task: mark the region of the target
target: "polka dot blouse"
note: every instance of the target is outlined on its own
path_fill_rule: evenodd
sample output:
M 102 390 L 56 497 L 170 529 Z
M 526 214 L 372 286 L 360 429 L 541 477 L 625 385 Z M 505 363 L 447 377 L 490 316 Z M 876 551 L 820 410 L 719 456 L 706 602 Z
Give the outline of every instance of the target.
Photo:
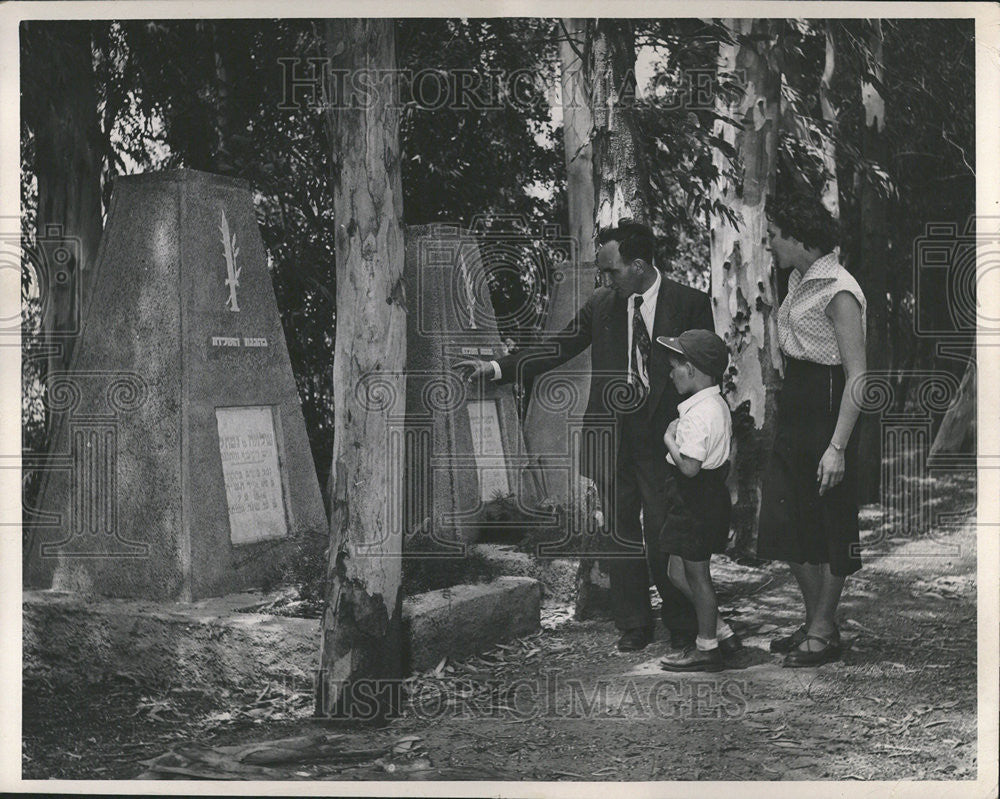
M 778 338 L 781 349 L 788 357 L 828 365 L 841 364 L 841 358 L 832 319 L 826 313 L 828 305 L 838 292 L 847 291 L 857 299 L 861 307 L 863 330 L 866 334 L 866 299 L 857 281 L 839 262 L 839 255 L 835 252 L 826 255 L 815 261 L 804 274 L 795 269 L 789 279 L 788 293 L 779 309 L 777 318 Z

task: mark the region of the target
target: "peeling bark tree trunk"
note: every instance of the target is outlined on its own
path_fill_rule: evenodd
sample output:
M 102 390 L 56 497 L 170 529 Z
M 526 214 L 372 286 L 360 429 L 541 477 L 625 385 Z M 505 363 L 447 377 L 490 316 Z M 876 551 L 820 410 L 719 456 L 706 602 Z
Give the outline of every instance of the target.
M 567 175 L 567 192 L 569 216 L 569 233 L 575 243 L 579 262 L 592 262 L 595 258 L 594 232 L 595 206 L 592 135 L 593 123 L 589 96 L 586 89 L 585 58 L 589 48 L 587 38 L 587 20 L 568 18 L 562 20 L 563 38 L 560 43 L 562 108 L 564 151 Z
M 871 176 L 862 176 L 860 204 L 860 254 L 856 264 L 855 275 L 867 300 L 867 369 L 871 374 L 884 372 L 892 365 L 887 302 L 889 254 L 888 250 L 887 201 Z M 880 92 L 883 76 L 883 54 L 881 20 L 866 21 L 869 62 L 861 81 L 861 100 L 864 112 L 864 128 L 862 140 L 862 152 L 867 161 L 883 165 L 887 162 L 888 149 L 885 134 L 885 102 Z M 881 468 L 881 420 L 876 414 L 863 414 L 859 421 L 859 499 L 863 502 L 877 501 L 879 495 Z
M 649 223 L 647 190 L 649 183 L 645 160 L 642 155 L 633 114 L 635 95 L 635 56 L 634 35 L 631 21 L 603 19 L 591 24 L 594 34 L 587 55 L 587 77 L 592 117 L 592 182 L 595 204 L 592 210 L 595 228 L 599 229 L 617 224 L 620 219 L 628 217 L 643 223 Z M 577 576 L 576 618 L 584 619 L 606 614 L 609 604 L 610 577 L 599 560 L 581 558 Z M 610 515 L 604 507 L 606 523 Z
M 380 85 L 388 90 L 370 94 L 364 107 L 345 107 L 344 97 L 329 111 L 334 162 L 334 205 L 336 221 L 337 318 L 334 369 L 334 447 L 332 467 L 331 528 L 326 609 L 322 621 L 321 670 L 318 681 L 317 712 L 326 715 L 380 718 L 395 708 L 401 668 L 401 517 L 392 504 L 402 459 L 391 455 L 389 417 L 401 415 L 405 406 L 406 309 L 401 284 L 404 262 L 401 184 L 399 162 L 399 110 L 393 106 L 394 89 L 387 80 Z M 378 69 L 392 75 L 396 65 L 393 21 L 389 19 L 337 19 L 326 22 L 327 47 L 334 67 L 353 71 Z
M 821 142 L 822 159 L 826 173 L 821 194 L 821 200 L 835 220 L 839 220 L 839 203 L 835 143 L 835 136 L 837 129 L 837 111 L 832 98 L 832 88 L 836 65 L 836 50 L 833 26 L 828 21 L 825 26 L 825 61 L 820 83 L 819 95 L 822 117 L 827 124 L 827 128 Z
M 233 129 L 231 114 L 232 109 L 230 76 L 225 63 L 225 43 L 221 41 L 217 26 L 213 24 L 211 30 L 211 38 L 213 45 L 215 88 L 215 111 L 213 123 L 214 130 L 213 155 L 213 171 L 223 174 L 233 173 L 232 154 L 228 152 L 228 135 Z
M 564 152 L 567 175 L 567 193 L 569 217 L 569 232 L 575 241 L 579 262 L 592 262 L 595 258 L 595 176 L 593 158 L 593 118 L 590 102 L 590 55 L 593 42 L 593 23 L 583 19 L 563 19 L 562 24 L 564 39 L 560 44 Z M 595 558 L 581 558 L 578 568 L 575 616 L 580 620 L 609 615 L 610 611 L 609 578 Z M 586 481 L 575 469 L 571 479 L 580 485 Z M 586 504 L 586 491 L 580 490 L 580 502 Z
M 773 51 L 768 20 L 726 20 L 738 40 L 734 44 L 720 43 L 719 73 L 745 77 L 742 95 L 729 100 L 719 95 L 719 114 L 744 122 L 741 130 L 721 119 L 716 122 L 715 134 L 733 146 L 736 154 L 737 181 L 733 183 L 724 177 L 714 187 L 712 200 L 725 204 L 741 221 L 737 229 L 721 218 L 712 232 L 710 241 L 712 301 L 716 329 L 726 339 L 732 361 L 726 380 L 727 395 L 734 412 L 734 450 L 732 483 L 736 493 L 733 518 L 736 549 L 747 552 L 755 541 L 763 463 L 773 440 L 776 395 L 782 364 L 778 347 L 775 317 L 776 307 L 771 258 L 766 248 L 765 197 L 774 190 L 778 136 L 780 70 L 770 60 Z M 713 159 L 723 177 L 730 167 L 717 147 Z
M 78 22 L 38 22 L 25 24 L 25 54 L 23 79 L 27 88 L 22 106 L 23 117 L 35 136 L 35 171 L 38 188 L 36 239 L 44 274 L 39 275 L 43 292 L 43 330 L 53 347 L 47 361 L 48 374 L 66 370 L 70 362 L 84 302 L 92 284 L 102 229 L 101 173 L 103 160 L 94 76 L 90 25 Z M 30 84 L 40 74 L 52 74 L 52 82 L 36 89 Z M 56 62 L 58 69 L 41 69 L 44 61 Z
M 649 223 L 648 186 L 649 182 L 645 159 L 642 155 L 633 111 L 635 94 L 635 46 L 631 20 L 602 19 L 598 21 L 591 53 L 591 75 L 593 127 L 593 169 L 596 192 L 595 222 L 598 229 L 618 223 L 621 218 L 628 217 L 643 223 Z

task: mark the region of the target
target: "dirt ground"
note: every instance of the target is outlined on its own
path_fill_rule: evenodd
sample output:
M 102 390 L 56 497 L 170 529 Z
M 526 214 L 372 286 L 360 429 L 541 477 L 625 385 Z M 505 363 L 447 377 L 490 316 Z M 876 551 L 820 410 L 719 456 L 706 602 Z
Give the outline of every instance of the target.
M 193 745 L 201 750 L 297 736 L 335 734 L 370 753 L 349 763 L 319 760 L 270 766 L 264 773 L 274 779 L 739 780 L 935 780 L 976 778 L 976 649 L 975 526 L 968 518 L 936 528 L 934 541 L 896 536 L 880 542 L 875 509 L 864 511 L 866 568 L 848 580 L 839 616 L 847 649 L 841 661 L 810 669 L 782 669 L 780 657 L 767 652 L 768 639 L 797 626 L 800 600 L 792 577 L 783 566 L 749 567 L 723 558 L 713 567 L 724 615 L 744 637 L 747 649 L 728 670 L 715 674 L 672 675 L 658 669 L 658 660 L 670 650 L 661 628 L 654 643 L 639 653 L 616 652 L 617 634 L 610 621 L 574 622 L 559 604 L 546 605 L 541 632 L 462 663 L 448 663 L 408 681 L 408 710 L 381 728 L 351 726 L 311 719 L 312 695 L 307 686 L 277 686 L 242 695 L 201 688 L 154 695 L 122 676 L 96 676 L 92 684 L 71 687 L 26 682 L 23 695 L 23 777 L 28 778 L 133 778 L 148 772 L 150 759 Z M 958 474 L 935 479 L 928 506 L 931 511 L 975 508 L 974 474 Z

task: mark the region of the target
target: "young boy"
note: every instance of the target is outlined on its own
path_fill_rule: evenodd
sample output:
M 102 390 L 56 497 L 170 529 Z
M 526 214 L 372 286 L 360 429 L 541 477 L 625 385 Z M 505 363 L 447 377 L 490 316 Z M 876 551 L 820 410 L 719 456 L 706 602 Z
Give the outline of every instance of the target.
M 668 576 L 695 606 L 699 628 L 695 648 L 667 656 L 661 662 L 661 668 L 668 671 L 718 671 L 724 667 L 724 655 L 732 655 L 742 646 L 739 639 L 720 617 L 709 569 L 711 554 L 725 551 L 730 527 L 731 501 L 725 482 L 730 451 L 731 423 L 730 410 L 720 391 L 719 382 L 728 364 L 728 351 L 722 339 L 709 330 L 688 330 L 676 338 L 658 337 L 657 342 L 668 349 L 671 366 L 670 376 L 679 394 L 687 398 L 678 405 L 679 418 L 670 423 L 664 436 L 670 467 L 666 488 L 667 516 L 660 534 L 663 551 L 669 555 Z

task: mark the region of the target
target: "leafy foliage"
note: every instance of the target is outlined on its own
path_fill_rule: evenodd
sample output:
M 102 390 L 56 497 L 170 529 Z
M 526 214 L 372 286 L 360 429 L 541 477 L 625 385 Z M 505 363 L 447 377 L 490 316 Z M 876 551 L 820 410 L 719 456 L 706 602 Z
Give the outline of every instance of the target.
M 842 202 L 842 247 L 849 266 L 858 258 L 856 230 L 860 224 L 857 201 L 862 186 L 869 185 L 888 203 L 888 296 L 891 351 L 890 367 L 898 369 L 928 367 L 961 368 L 961 364 L 937 361 L 933 338 L 917 338 L 913 328 L 917 305 L 936 330 L 947 330 L 951 324 L 947 300 L 937 289 L 917 297 L 914 277 L 921 265 L 914 262 L 917 245 L 930 223 L 952 224 L 961 235 L 975 211 L 975 89 L 974 26 L 971 20 L 883 19 L 882 80 L 875 78 L 877 64 L 868 39 L 870 22 L 859 20 L 804 21 L 788 25 L 782 39 L 787 113 L 804 124 L 785 126 L 778 177 L 778 191 L 791 181 L 806 182 L 817 188 L 825 176 L 816 148 L 824 136 L 835 144 Z M 885 101 L 885 140 L 888 144 L 887 158 L 882 164 L 865 158 L 863 151 L 864 111 L 861 101 L 861 83 L 872 82 Z M 825 28 L 831 25 L 836 44 L 836 67 L 831 98 L 838 112 L 836 129 L 823 121 L 819 105 L 819 77 L 823 70 Z M 807 129 L 815 138 L 806 140 L 795 129 Z
M 325 486 L 332 446 L 332 364 L 336 323 L 334 236 L 334 211 L 328 178 L 334 165 L 327 133 L 327 119 L 320 102 L 291 102 L 284 96 L 287 60 L 296 61 L 297 76 L 309 71 L 304 59 L 325 57 L 321 20 L 137 20 L 85 23 L 91 33 L 107 168 L 104 204 L 110 199 L 111 175 L 183 166 L 242 178 L 250 182 L 317 470 Z M 528 19 L 407 19 L 397 22 L 398 65 L 414 74 L 436 72 L 447 77 L 461 72 L 498 76 L 502 87 L 519 89 L 517 102 L 502 93 L 494 96 L 496 108 L 421 107 L 413 101 L 404 107 L 401 127 L 405 216 L 409 225 L 441 220 L 469 227 L 477 215 L 502 236 L 509 234 L 508 216 L 527 224 L 552 219 L 560 204 L 557 176 L 561 155 L 549 115 L 544 82 L 511 78 L 528 67 L 553 81 L 554 51 L 546 36 L 552 21 Z M 513 269 L 495 270 L 491 289 L 500 309 L 536 303 L 547 276 L 537 267 L 537 241 L 522 232 L 516 237 L 526 252 L 514 258 Z M 56 79 L 65 65 L 57 56 L 26 71 L 25 93 L 44 100 L 46 82 Z M 24 130 L 23 176 L 33 174 L 30 124 Z M 519 328 L 538 322 L 536 313 L 508 325 L 505 334 L 518 335 Z M 53 38 L 52 32 L 40 23 L 41 34 Z
M 676 279 L 707 291 L 709 287 L 709 232 L 716 219 L 731 219 L 731 211 L 724 204 L 712 201 L 710 187 L 721 176 L 713 160 L 713 150 L 719 150 L 730 160 L 735 154 L 729 144 L 715 136 L 712 128 L 719 117 L 714 100 L 720 92 L 730 91 L 731 77 L 716 71 L 720 43 L 729 39 L 728 31 L 716 22 L 693 19 L 637 20 L 637 40 L 656 52 L 652 78 L 637 102 L 636 110 L 651 180 L 650 202 L 652 219 L 659 243 L 658 262 Z
M 558 79 L 552 20 L 524 18 L 460 19 L 405 19 L 399 22 L 398 57 L 401 67 L 414 75 L 402 121 L 404 210 L 409 225 L 440 221 L 470 225 L 474 217 L 516 216 L 528 221 L 551 221 L 548 202 L 525 191 L 531 187 L 551 187 L 560 180 L 562 153 L 555 148 L 547 91 Z M 436 96 L 443 85 L 451 92 L 449 102 L 439 109 Z
M 324 111 L 317 103 L 287 103 L 284 96 L 287 61 L 325 56 L 320 20 L 140 20 L 80 23 L 92 36 L 102 147 L 107 162 L 103 199 L 107 205 L 114 174 L 183 166 L 244 178 L 251 185 L 317 469 L 325 485 L 332 445 L 332 360 L 337 318 L 333 236 L 335 217 L 328 177 L 334 167 Z M 535 18 L 407 19 L 397 21 L 398 66 L 428 81 L 402 108 L 401 139 L 404 212 L 408 224 L 443 222 L 480 227 L 487 238 L 516 242 L 505 254 L 509 267 L 493 271 L 490 287 L 503 335 L 519 343 L 542 316 L 553 247 L 542 225 L 568 226 L 560 130 L 552 118 L 547 95 L 559 79 L 556 20 Z M 824 175 L 818 146 L 834 136 L 843 173 L 874 185 L 890 200 L 889 299 L 894 335 L 893 366 L 911 366 L 934 359 L 930 345 L 913 334 L 913 314 L 922 302 L 944 325 L 947 309 L 938 297 L 917 297 L 913 290 L 913 248 L 928 222 L 951 222 L 962 231 L 975 206 L 974 27 L 969 20 L 899 19 L 884 22 L 884 75 L 879 87 L 886 100 L 887 163 L 868 162 L 862 155 L 859 83 L 874 72 L 863 20 L 787 20 L 776 24 L 777 45 L 770 54 L 784 74 L 785 124 L 777 185 L 792 180 L 818 186 Z M 652 220 L 661 240 L 660 263 L 682 281 L 707 289 L 709 230 L 729 211 L 711 200 L 709 188 L 720 176 L 711 156 L 717 150 L 731 159 L 730 147 L 713 135 L 715 93 L 733 90 L 734 76 L 716 74 L 718 46 L 732 35 L 718 22 L 695 19 L 634 20 L 637 44 L 656 51 L 652 81 L 636 105 L 644 155 L 649 163 Z M 31 110 L 47 96 L 46 87 L 70 67 L 59 55 L 58 28 L 33 22 L 34 34 L 21 38 L 26 115 L 22 118 L 22 227 L 29 241 L 33 230 L 33 141 L 45 117 Z M 839 81 L 833 87 L 840 120 L 835 130 L 822 119 L 818 97 L 826 24 L 837 26 Z M 432 88 L 446 86 L 452 101 L 436 104 Z M 26 358 L 25 384 L 31 383 L 30 360 Z

